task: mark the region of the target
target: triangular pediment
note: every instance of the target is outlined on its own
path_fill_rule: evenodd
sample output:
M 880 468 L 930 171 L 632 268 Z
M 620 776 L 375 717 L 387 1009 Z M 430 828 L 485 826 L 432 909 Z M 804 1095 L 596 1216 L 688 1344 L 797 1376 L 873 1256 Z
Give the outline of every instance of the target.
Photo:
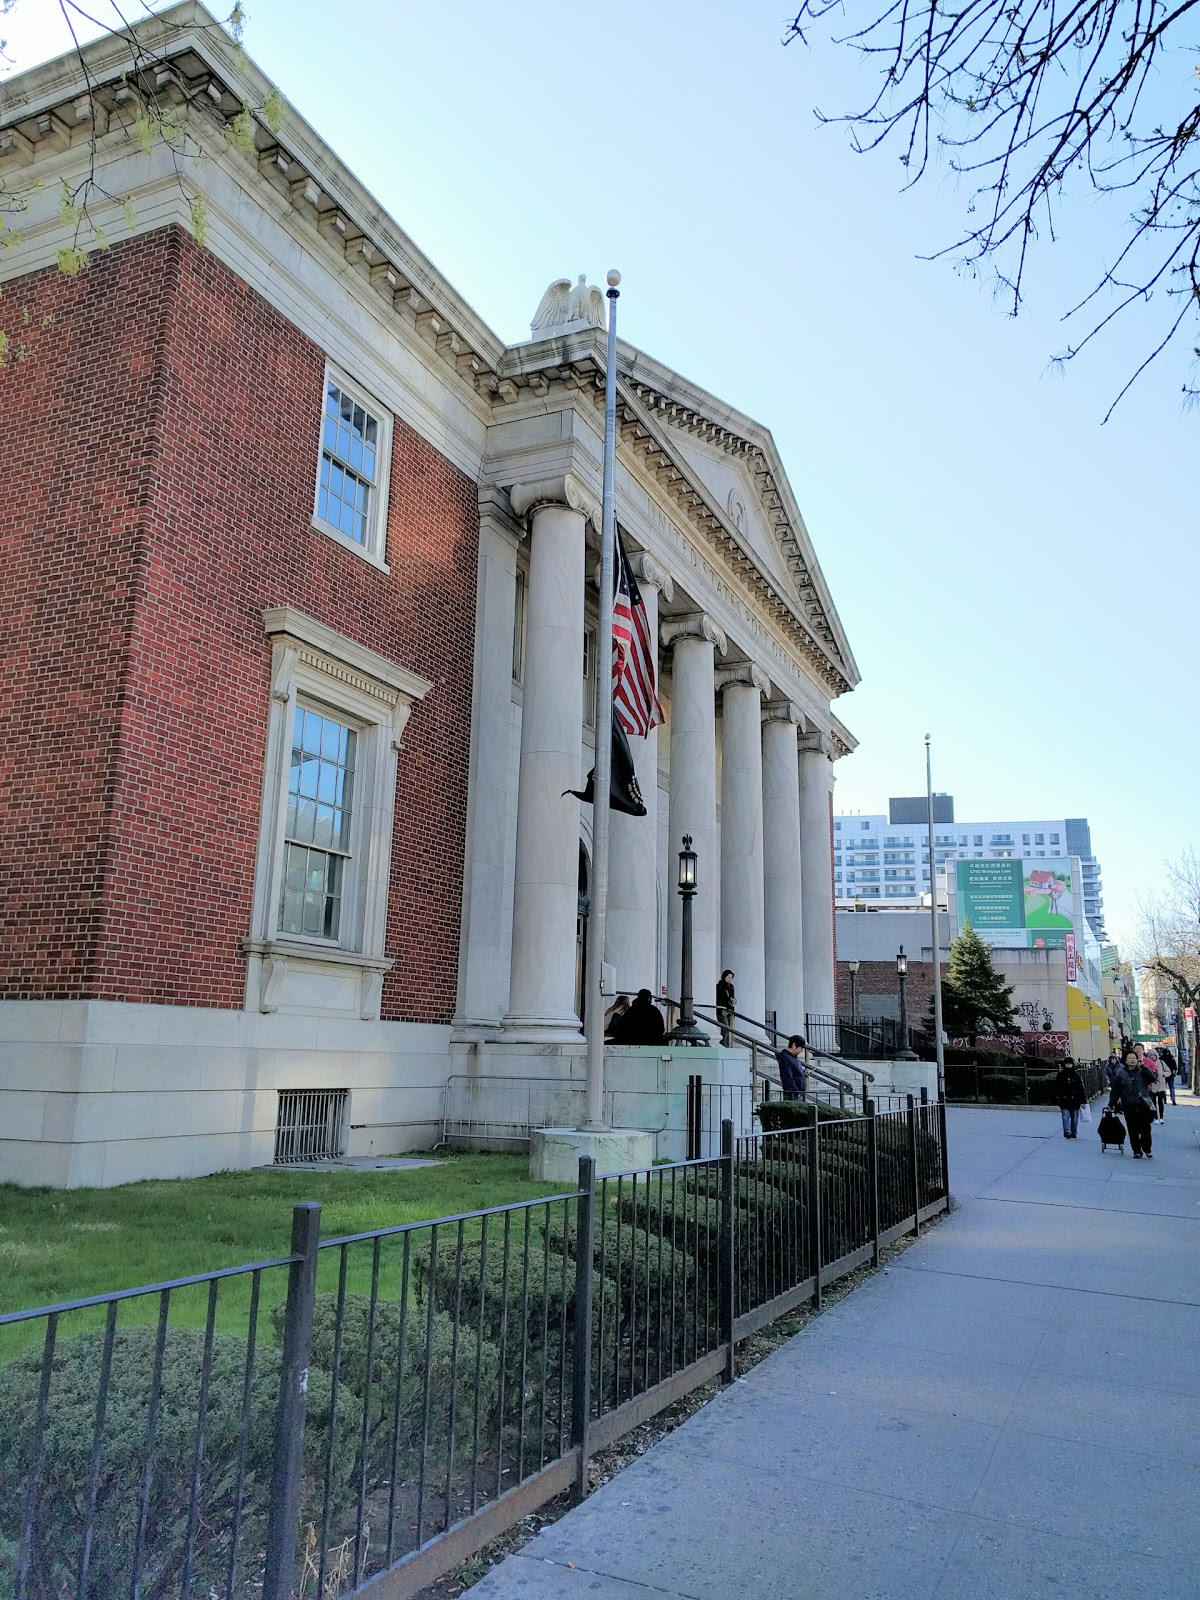
M 618 407 L 621 441 L 687 515 L 721 546 L 726 560 L 776 613 L 836 696 L 858 683 L 859 673 L 770 432 L 631 347 L 624 347 Z
M 685 434 L 675 439 L 677 451 L 711 495 L 718 507 L 724 511 L 743 541 L 766 572 L 801 606 L 800 595 L 789 571 L 782 543 L 774 531 L 767 526 L 759 508 L 757 488 L 742 463 L 718 448 L 707 446 Z

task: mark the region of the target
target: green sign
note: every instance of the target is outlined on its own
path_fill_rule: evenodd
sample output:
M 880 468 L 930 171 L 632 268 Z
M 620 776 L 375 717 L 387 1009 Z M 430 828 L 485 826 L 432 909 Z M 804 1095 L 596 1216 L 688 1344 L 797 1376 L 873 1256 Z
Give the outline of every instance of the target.
M 1011 859 L 960 859 L 956 864 L 959 927 L 968 917 L 976 930 L 982 933 L 989 929 L 1016 930 L 1024 927 L 1024 884 L 1021 861 Z
M 1075 905 L 1069 859 L 1064 858 L 1000 859 L 960 859 L 956 864 L 959 931 L 966 920 L 993 946 L 1004 948 L 1060 948 L 1075 929 Z

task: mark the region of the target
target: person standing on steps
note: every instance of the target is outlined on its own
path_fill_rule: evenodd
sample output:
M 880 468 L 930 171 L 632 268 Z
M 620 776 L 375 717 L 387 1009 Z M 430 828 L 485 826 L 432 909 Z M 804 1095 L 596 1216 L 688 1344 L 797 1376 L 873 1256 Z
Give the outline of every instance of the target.
M 1120 1111 L 1125 1118 L 1135 1159 L 1152 1156 L 1152 1126 L 1155 1110 L 1150 1091 L 1153 1075 L 1132 1047 L 1126 1054 L 1123 1065 L 1115 1073 L 1109 1101 L 1110 1106 Z
M 780 1074 L 783 1098 L 793 1100 L 806 1098 L 807 1074 L 803 1053 L 807 1046 L 802 1036 L 792 1035 L 788 1040 L 786 1047 L 777 1052 L 776 1059 Z
M 1064 1138 L 1077 1139 L 1079 1113 L 1087 1098 L 1082 1079 L 1071 1057 L 1067 1057 L 1059 1069 L 1054 1086 L 1056 1102 L 1060 1108 Z
M 731 1030 L 734 1024 L 735 1002 L 734 972 L 730 969 L 723 970 L 716 986 L 716 1010 L 721 1029 L 723 1047 L 729 1047 L 731 1043 Z

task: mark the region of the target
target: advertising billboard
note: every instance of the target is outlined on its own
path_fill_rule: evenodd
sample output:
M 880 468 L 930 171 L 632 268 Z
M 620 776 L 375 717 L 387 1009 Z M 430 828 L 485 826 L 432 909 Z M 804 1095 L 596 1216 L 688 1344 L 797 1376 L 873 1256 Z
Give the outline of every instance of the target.
M 1038 858 L 1034 860 L 1000 859 L 960 859 L 956 862 L 957 922 L 960 931 L 967 919 L 986 942 L 1000 948 L 1032 948 L 1063 947 L 1074 942 L 1076 907 L 1070 858 Z

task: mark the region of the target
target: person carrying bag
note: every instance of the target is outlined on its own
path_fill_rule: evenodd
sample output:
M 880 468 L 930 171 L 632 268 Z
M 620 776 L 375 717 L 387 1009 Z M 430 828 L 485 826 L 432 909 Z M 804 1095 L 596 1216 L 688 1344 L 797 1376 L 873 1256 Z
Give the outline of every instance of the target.
M 1151 1097 L 1151 1087 L 1155 1075 L 1140 1061 L 1136 1051 L 1131 1048 L 1114 1076 L 1109 1103 L 1110 1107 L 1121 1111 L 1124 1116 L 1135 1158 L 1152 1157 L 1152 1123 L 1156 1114 L 1156 1108 Z

